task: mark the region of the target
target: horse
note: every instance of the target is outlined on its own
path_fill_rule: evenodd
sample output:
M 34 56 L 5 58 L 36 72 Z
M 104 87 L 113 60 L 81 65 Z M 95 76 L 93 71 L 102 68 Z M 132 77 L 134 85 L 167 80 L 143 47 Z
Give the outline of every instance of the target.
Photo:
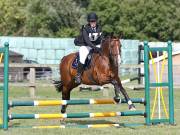
M 119 102 L 121 98 L 120 97 L 120 93 L 122 93 L 126 100 L 130 110 L 136 110 L 134 105 L 131 100 L 126 91 L 122 85 L 121 81 L 118 75 L 118 68 L 119 62 L 121 58 L 121 46 L 122 46 L 118 37 L 113 37 L 109 36 L 102 39 L 101 46 L 101 53 L 93 53 L 90 65 L 91 64 L 90 68 L 85 70 L 82 75 L 82 81 L 80 81 L 84 84 L 91 85 L 97 85 L 101 86 L 105 84 L 112 84 L 114 87 L 115 94 L 114 101 Z M 74 60 L 77 55 L 77 51 L 76 53 L 72 53 L 63 57 L 59 65 L 61 78 L 60 81 L 55 81 L 54 83 L 56 88 L 58 92 L 62 92 L 62 100 L 70 100 L 70 93 L 72 89 L 76 87 L 81 84 L 76 84 L 74 79 L 77 72 L 77 70 L 71 67 Z M 61 112 L 61 113 L 65 113 L 66 111 L 67 105 L 62 105 Z

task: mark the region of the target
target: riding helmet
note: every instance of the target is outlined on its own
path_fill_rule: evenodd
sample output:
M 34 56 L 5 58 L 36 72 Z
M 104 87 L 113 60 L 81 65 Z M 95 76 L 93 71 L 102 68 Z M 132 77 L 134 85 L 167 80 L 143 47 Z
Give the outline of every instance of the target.
M 88 14 L 87 19 L 88 22 L 95 21 L 99 20 L 98 19 L 98 15 L 97 17 L 96 13 L 92 12 Z

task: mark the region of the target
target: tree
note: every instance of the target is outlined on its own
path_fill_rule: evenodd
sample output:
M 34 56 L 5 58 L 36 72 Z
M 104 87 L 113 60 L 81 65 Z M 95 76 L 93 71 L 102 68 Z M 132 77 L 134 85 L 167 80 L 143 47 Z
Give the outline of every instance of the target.
M 26 20 L 26 35 L 41 36 L 46 36 L 51 37 L 56 36 L 61 37 L 74 36 L 78 34 L 80 26 L 80 19 L 82 15 L 81 9 L 76 4 L 73 0 L 66 0 L 68 1 L 60 0 L 50 0 L 52 1 L 46 0 L 31 0 L 29 4 L 27 5 Z
M 0 18 L 0 35 L 21 35 L 23 33 L 24 29 L 25 18 L 25 14 L 23 14 L 24 10 L 25 5 L 26 7 L 27 0 L 0 0 Z
M 1 28 L 0 35 L 28 36 L 34 36 L 57 37 L 73 37 L 79 34 L 79 30 L 82 24 L 85 24 L 86 19 L 85 18 L 88 13 L 93 11 L 97 13 L 100 19 L 100 23 L 101 23 L 103 27 L 103 31 L 108 32 L 113 32 L 118 35 L 123 32 L 124 38 L 135 39 L 141 39 L 166 41 L 170 39 L 174 41 L 180 41 L 180 0 L 102 0 L 104 1 L 96 0 L 30 0 L 0 0 L 0 30 Z
M 180 3 L 180 1 L 176 0 L 175 1 L 161 0 L 110 0 L 112 1 L 106 0 L 102 1 L 96 0 L 91 0 L 91 1 L 88 8 L 89 11 L 95 11 L 99 15 L 101 20 L 101 24 L 103 25 L 103 30 L 107 32 L 114 32 L 117 34 L 122 33 L 124 34 L 124 38 L 137 39 L 142 39 L 166 41 L 169 39 L 174 40 L 180 40 L 180 27 L 180 19 L 179 21 L 180 15 L 179 9 Z

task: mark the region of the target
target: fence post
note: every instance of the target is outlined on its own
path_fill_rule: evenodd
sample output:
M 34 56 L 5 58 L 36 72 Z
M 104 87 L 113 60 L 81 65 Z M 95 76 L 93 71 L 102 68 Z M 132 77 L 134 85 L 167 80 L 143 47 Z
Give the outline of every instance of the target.
M 32 68 L 31 66 L 30 71 L 30 86 L 29 90 L 30 94 L 30 97 L 33 98 L 35 97 L 35 87 L 36 89 L 35 82 L 35 76 L 36 78 L 35 68 Z
M 149 80 L 149 48 L 148 43 L 146 40 L 144 43 L 144 67 L 145 73 L 144 71 L 145 79 L 145 94 L 146 104 L 145 108 L 146 116 L 146 124 L 149 125 L 150 125 L 150 95 Z
M 169 90 L 169 122 L 170 124 L 174 124 L 174 100 L 173 96 L 174 98 L 173 87 L 173 75 L 172 60 L 172 42 L 170 41 L 168 41 L 168 76 Z
M 3 127 L 6 131 L 8 128 L 8 93 L 9 85 L 8 87 L 9 75 L 8 77 L 9 73 L 9 43 L 6 42 L 4 45 L 4 50 L 5 48 L 4 53 L 4 84 L 3 99 Z

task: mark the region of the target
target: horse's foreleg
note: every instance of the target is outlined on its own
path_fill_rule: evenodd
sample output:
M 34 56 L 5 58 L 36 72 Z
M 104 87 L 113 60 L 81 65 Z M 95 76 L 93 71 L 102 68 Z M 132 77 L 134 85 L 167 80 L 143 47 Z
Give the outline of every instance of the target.
M 70 98 L 70 91 L 67 87 L 63 86 L 62 96 L 62 100 L 69 100 Z M 61 112 L 61 113 L 65 113 L 66 111 L 67 105 L 62 105 Z
M 115 98 L 115 102 L 117 98 L 118 100 L 118 96 L 120 100 L 120 91 L 122 93 L 125 98 L 127 103 L 128 103 L 130 111 L 131 110 L 135 110 L 135 107 L 128 95 L 126 91 L 122 85 L 122 84 L 119 78 L 117 79 L 119 80 L 115 80 L 111 83 L 114 85 L 115 89 L 115 96 L 116 94 Z
M 117 81 L 113 80 L 115 81 L 112 81 L 113 87 L 114 85 L 115 95 L 114 99 L 117 103 L 121 102 L 120 91 L 120 89 L 118 85 Z

